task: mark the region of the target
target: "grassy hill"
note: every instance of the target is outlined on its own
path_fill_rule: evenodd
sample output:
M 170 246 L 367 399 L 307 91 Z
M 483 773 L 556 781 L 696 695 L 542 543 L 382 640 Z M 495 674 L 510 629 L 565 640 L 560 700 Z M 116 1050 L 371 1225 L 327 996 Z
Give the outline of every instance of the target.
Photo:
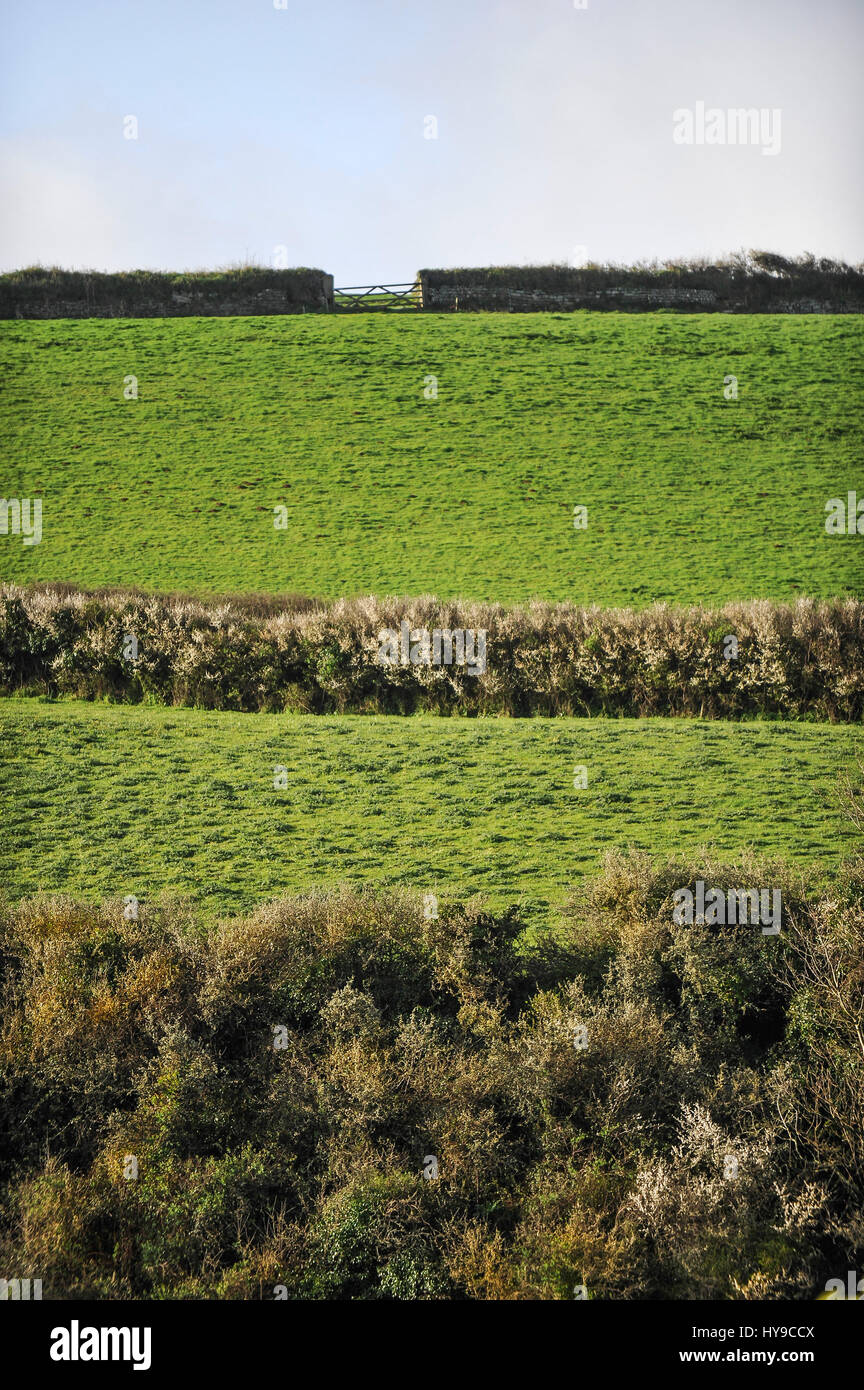
M 825 535 L 825 502 L 861 482 L 862 330 L 860 317 L 578 313 L 24 322 L 0 323 L 0 363 L 5 381 L 0 496 L 43 497 L 43 543 L 26 549 L 18 537 L 0 536 L 0 577 L 210 592 L 417 593 L 511 602 L 534 597 L 610 605 L 827 595 L 862 591 L 864 554 L 861 538 Z M 573 527 L 575 505 L 588 506 L 588 529 Z M 724 399 L 724 378 L 738 377 L 738 400 Z M 138 399 L 124 400 L 124 379 L 137 377 Z M 287 529 L 273 529 L 276 506 L 286 507 Z M 423 398 L 429 376 L 437 377 L 437 400 Z
M 497 906 L 517 902 L 542 915 L 590 871 L 608 848 L 631 846 L 658 854 L 696 851 L 708 844 L 731 856 L 748 847 L 802 864 L 835 865 L 851 833 L 838 811 L 832 784 L 861 741 L 859 731 L 839 725 L 682 720 L 468 719 L 255 715 L 74 703 L 48 704 L 28 699 L 0 703 L 0 797 L 8 813 L 0 860 L 0 877 L 10 898 L 59 889 L 95 898 L 133 893 L 143 899 L 167 888 L 193 896 L 210 911 L 242 909 L 277 895 L 343 883 L 403 886 L 463 898 L 480 893 Z M 574 790 L 574 766 L 587 767 L 588 788 Z M 286 767 L 285 788 L 274 789 L 274 767 Z
M 860 726 L 775 719 L 491 717 L 263 712 L 283 697 L 292 709 L 345 709 L 365 649 L 302 601 L 268 638 L 269 599 L 211 609 L 127 596 L 11 595 L 0 631 L 3 688 L 87 693 L 92 700 L 0 699 L 0 954 L 4 962 L 0 1132 L 0 1265 L 45 1281 L 47 1297 L 377 1298 L 618 1298 L 804 1298 L 858 1260 L 862 1159 L 861 1015 L 862 865 L 834 788 L 862 748 Z M 860 318 L 573 314 L 0 323 L 6 398 L 0 495 L 44 498 L 42 544 L 0 535 L 0 578 L 218 593 L 423 594 L 512 604 L 534 596 L 592 604 L 702 603 L 862 592 L 862 538 L 826 536 L 824 502 L 861 484 Z M 685 712 L 716 676 L 724 633 L 742 631 L 741 668 L 784 714 L 828 711 L 860 690 L 856 613 L 824 621 L 803 603 L 782 618 L 756 603 L 740 624 L 705 612 L 591 616 L 597 632 L 550 618 L 501 619 L 527 690 L 558 698 L 597 649 L 596 709 L 620 680 L 635 682 L 642 712 L 671 685 Z M 674 924 L 671 892 L 703 875 L 716 884 L 783 888 L 783 934 Z M 134 681 L 118 653 L 130 628 L 142 639 Z M 737 1183 L 719 1166 L 730 1153 L 742 1159 Z M 440 918 L 421 915 L 428 892 L 440 897 Z M 125 895 L 141 899 L 140 918 L 123 918 Z M 588 506 L 588 529 L 573 529 L 575 505 Z M 253 713 L 199 707 L 243 701 Z M 386 604 L 355 604 L 372 622 Z

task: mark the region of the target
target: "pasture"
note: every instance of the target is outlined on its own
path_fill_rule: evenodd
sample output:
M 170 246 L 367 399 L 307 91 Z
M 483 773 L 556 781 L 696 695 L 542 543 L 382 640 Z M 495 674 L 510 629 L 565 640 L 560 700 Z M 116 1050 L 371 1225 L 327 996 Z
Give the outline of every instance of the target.
M 391 593 L 514 602 L 536 597 L 604 605 L 704 602 L 862 592 L 864 548 L 859 537 L 825 534 L 825 502 L 859 485 L 862 431 L 862 331 L 860 316 L 631 314 L 579 312 L 570 314 L 427 314 L 190 319 L 13 321 L 0 322 L 0 367 L 5 381 L 0 496 L 43 498 L 43 541 L 27 548 L 18 536 L 0 536 L 0 578 L 211 593 L 293 591 L 327 597 Z M 587 507 L 587 528 L 573 528 L 576 506 Z
M 747 849 L 829 871 L 853 844 L 835 797 L 836 774 L 862 745 L 860 730 L 840 725 L 677 719 L 488 719 L 247 714 L 8 698 L 0 704 L 0 798 L 6 811 L 0 870 L 6 895 L 13 900 L 44 890 L 98 899 L 133 894 L 143 899 L 167 890 L 193 898 L 207 914 L 241 910 L 278 895 L 343 885 L 401 886 L 463 900 L 479 893 L 497 907 L 520 902 L 528 915 L 547 917 L 611 848 L 636 847 L 657 855 L 697 854 L 704 846 L 730 858 Z M 576 765 L 587 771 L 587 788 L 574 788 Z

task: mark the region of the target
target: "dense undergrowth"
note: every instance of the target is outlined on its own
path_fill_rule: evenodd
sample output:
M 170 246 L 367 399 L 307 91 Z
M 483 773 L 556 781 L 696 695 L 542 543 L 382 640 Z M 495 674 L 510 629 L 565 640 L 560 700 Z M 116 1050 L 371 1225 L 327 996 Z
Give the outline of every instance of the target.
M 416 599 L 358 599 L 316 603 L 307 599 L 236 598 L 210 601 L 109 590 L 90 593 L 63 586 L 6 587 L 0 588 L 0 694 L 41 694 L 257 711 L 535 715 L 676 715 L 729 718 L 753 715 L 859 722 L 864 715 L 864 603 L 858 599 L 735 602 L 718 608 L 656 606 L 640 611 L 536 603 L 522 607 Z M 485 670 L 477 675 L 456 664 L 382 665 L 378 660 L 382 630 L 398 631 L 404 619 L 413 632 L 460 629 L 487 631 Z
M 426 920 L 422 900 L 407 894 L 344 893 L 282 900 L 206 932 L 191 905 L 165 900 L 127 921 L 121 902 L 92 906 L 66 899 L 33 899 L 2 918 L 0 1062 L 2 1225 L 0 1263 L 9 1276 L 42 1278 L 45 1297 L 433 1299 L 571 1298 L 577 1285 L 598 1299 L 810 1297 L 864 1256 L 864 862 L 850 863 L 827 895 L 773 866 L 665 863 L 613 854 L 554 934 L 524 939 L 515 910 L 490 915 L 476 900 Z M 671 893 L 699 877 L 720 886 L 765 882 L 783 890 L 783 931 L 773 938 L 752 927 L 674 926 Z

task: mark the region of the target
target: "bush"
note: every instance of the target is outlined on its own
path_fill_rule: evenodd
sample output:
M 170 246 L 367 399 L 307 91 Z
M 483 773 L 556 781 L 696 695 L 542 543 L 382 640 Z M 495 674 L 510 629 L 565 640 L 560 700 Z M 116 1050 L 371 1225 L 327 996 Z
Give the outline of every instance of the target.
M 643 855 L 610 854 L 601 873 L 547 936 L 525 932 L 515 910 L 493 916 L 475 902 L 426 920 L 419 897 L 350 892 L 285 900 L 204 931 L 190 906 L 166 899 L 127 922 L 121 907 L 40 898 L 6 911 L 0 924 L 0 1262 L 10 1277 L 42 1278 L 45 1297 L 272 1298 L 280 1287 L 293 1299 L 568 1299 L 579 1284 L 597 1298 L 809 1298 L 832 1275 L 860 1263 L 864 1241 L 864 973 L 864 903 L 859 893 L 819 892 L 772 865 L 654 863 Z M 758 928 L 674 924 L 672 892 L 699 877 L 720 885 L 769 881 L 783 890 L 781 936 L 764 938 Z M 859 862 L 844 877 L 862 882 Z
M 727 718 L 771 716 L 857 722 L 864 718 L 864 603 L 857 599 L 731 603 L 718 610 L 657 605 L 641 611 L 589 608 L 536 602 L 524 607 L 368 598 L 321 603 L 291 598 L 264 603 L 256 597 L 208 601 L 121 591 L 80 592 L 65 586 L 5 587 L 0 588 L 0 691 L 249 711 L 370 712 L 408 714 L 631 716 L 670 715 Z M 377 663 L 379 631 L 397 628 L 404 618 L 415 628 L 484 629 L 488 632 L 487 668 L 474 676 L 459 666 L 390 666 Z M 738 636 L 738 659 L 724 659 L 724 633 Z M 124 636 L 137 637 L 137 660 L 123 660 Z

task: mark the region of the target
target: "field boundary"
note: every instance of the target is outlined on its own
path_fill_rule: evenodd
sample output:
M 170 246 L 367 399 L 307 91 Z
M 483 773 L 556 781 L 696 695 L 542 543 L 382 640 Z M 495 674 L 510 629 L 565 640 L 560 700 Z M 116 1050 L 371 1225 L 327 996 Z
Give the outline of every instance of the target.
M 0 319 L 47 319 L 56 318 L 226 316 L 320 312 L 442 311 L 565 312 L 584 310 L 754 313 L 843 314 L 864 312 L 864 268 L 810 255 L 791 258 L 763 251 L 748 251 L 718 262 L 664 262 L 626 266 L 606 264 L 420 269 L 413 281 L 334 288 L 334 276 L 318 269 L 278 269 L 250 266 L 228 271 L 168 273 L 139 270 L 117 273 L 32 267 L 0 275 Z
M 631 266 L 590 264 L 583 267 L 548 266 L 424 269 L 418 272 L 424 309 L 441 311 L 566 312 L 580 310 L 655 311 L 659 309 L 691 313 L 864 313 L 864 268 L 812 257 L 786 258 L 765 252 L 748 252 L 716 264 L 670 262 Z
M 322 270 L 249 268 L 233 271 L 180 274 L 139 271 L 114 274 L 34 268 L 0 275 L 0 319 L 206 317 L 276 315 L 326 311 L 333 308 L 333 277 Z
M 864 602 L 855 599 L 740 602 L 713 608 L 675 608 L 662 604 L 638 611 L 540 603 L 511 608 L 490 604 L 441 602 L 434 598 L 266 602 L 204 601 L 119 591 L 92 593 L 48 586 L 30 589 L 10 585 L 0 588 L 0 694 L 32 694 L 248 711 L 525 716 L 682 716 L 733 719 L 760 716 L 858 723 L 864 716 Z

